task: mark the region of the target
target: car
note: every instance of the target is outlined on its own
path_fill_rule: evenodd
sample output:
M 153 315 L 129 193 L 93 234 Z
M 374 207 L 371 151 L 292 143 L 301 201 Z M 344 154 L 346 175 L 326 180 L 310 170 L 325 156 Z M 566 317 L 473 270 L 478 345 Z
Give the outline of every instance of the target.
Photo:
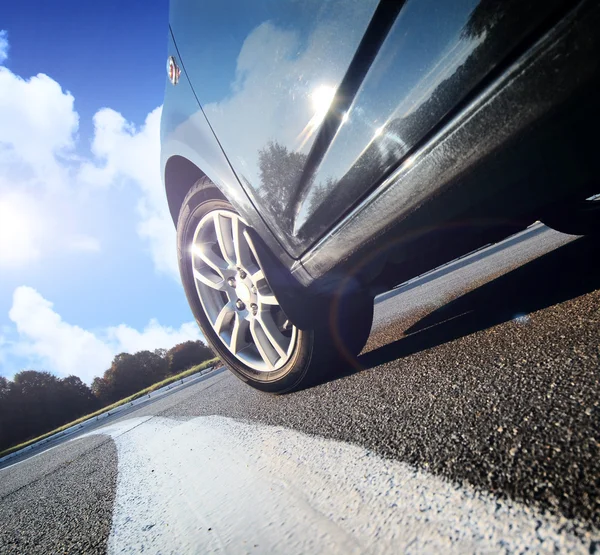
M 171 216 L 177 228 L 177 254 L 183 286 L 192 311 L 208 343 L 235 375 L 257 389 L 280 394 L 318 383 L 354 363 L 369 337 L 376 294 L 490 242 L 498 241 L 540 220 L 566 233 L 589 234 L 598 231 L 598 136 L 599 122 L 600 6 L 597 1 L 541 0 L 412 0 L 391 2 L 373 0 L 219 1 L 171 0 L 166 83 L 161 125 L 161 169 Z

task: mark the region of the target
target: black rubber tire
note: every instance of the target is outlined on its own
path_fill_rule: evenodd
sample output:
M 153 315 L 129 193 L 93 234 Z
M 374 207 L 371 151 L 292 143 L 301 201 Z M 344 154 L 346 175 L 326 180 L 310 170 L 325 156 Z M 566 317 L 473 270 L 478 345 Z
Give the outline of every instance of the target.
M 367 292 L 361 291 L 345 294 L 340 289 L 335 296 L 327 299 L 329 304 L 328 317 L 324 317 L 311 329 L 298 330 L 298 340 L 290 361 L 280 369 L 270 372 L 259 372 L 245 365 L 224 346 L 209 322 L 198 297 L 192 273 L 191 260 L 187 254 L 197 224 L 206 213 L 218 209 L 235 210 L 213 185 L 205 179 L 199 181 L 190 189 L 183 202 L 177 223 L 177 243 L 180 274 L 189 305 L 206 340 L 228 368 L 239 378 L 254 388 L 271 393 L 285 393 L 314 385 L 332 377 L 352 363 L 367 341 L 372 323 L 374 304 Z M 255 240 L 261 240 L 256 235 Z
M 600 201 L 578 200 L 574 200 L 557 207 L 541 218 L 542 222 L 549 227 L 560 232 L 573 235 L 596 235 L 600 234 Z

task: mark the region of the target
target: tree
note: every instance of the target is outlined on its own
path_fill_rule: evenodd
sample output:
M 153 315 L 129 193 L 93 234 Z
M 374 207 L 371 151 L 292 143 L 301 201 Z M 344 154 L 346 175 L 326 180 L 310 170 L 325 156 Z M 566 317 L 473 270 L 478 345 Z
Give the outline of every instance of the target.
M 169 368 L 169 374 L 175 374 L 183 371 L 193 366 L 214 358 L 214 352 L 201 341 L 192 341 L 190 340 L 177 345 L 170 349 L 167 353 L 167 357 Z
M 113 389 L 112 384 L 103 377 L 95 377 L 92 383 L 91 389 L 93 394 L 103 406 L 109 404 L 114 397 Z
M 67 414 L 76 415 L 74 418 L 91 412 L 99 407 L 98 399 L 94 395 L 91 389 L 78 377 L 73 375 L 62 379 L 62 399 L 63 409 Z
M 134 354 L 122 353 L 116 355 L 111 366 L 104 374 L 102 378 L 96 378 L 92 384 L 92 391 L 103 404 L 107 404 L 117 401 L 151 385 L 163 379 L 168 374 L 168 363 L 166 359 L 155 352 L 147 351 L 141 351 Z
M 17 431 L 13 423 L 20 419 L 19 408 L 19 404 L 14 393 L 11 382 L 4 377 L 0 377 L 0 449 L 7 447 L 14 443 L 17 436 Z
M 20 420 L 14 423 L 26 437 L 37 435 L 43 429 L 51 429 L 59 425 L 62 420 L 62 409 L 57 401 L 61 399 L 60 379 L 48 372 L 42 372 L 31 370 L 25 370 L 16 374 L 13 381 L 13 386 L 16 396 L 20 397 Z
M 35 437 L 71 421 L 95 409 L 98 404 L 89 387 L 73 375 L 61 380 L 48 372 L 25 370 L 16 374 L 12 382 L 0 377 L 0 421 L 2 425 L 0 432 L 0 448 L 5 448 L 11 445 Z
M 101 407 L 131 395 L 165 378 L 171 368 L 175 373 L 214 357 L 212 350 L 199 341 L 187 341 L 169 350 L 141 351 L 134 354 L 122 353 L 115 356 L 110 368 L 105 371 L 103 376 L 94 379 L 90 388 L 75 375 L 61 379 L 48 372 L 25 370 L 16 374 L 13 382 L 0 375 L 0 450 L 43 434 L 89 413 Z

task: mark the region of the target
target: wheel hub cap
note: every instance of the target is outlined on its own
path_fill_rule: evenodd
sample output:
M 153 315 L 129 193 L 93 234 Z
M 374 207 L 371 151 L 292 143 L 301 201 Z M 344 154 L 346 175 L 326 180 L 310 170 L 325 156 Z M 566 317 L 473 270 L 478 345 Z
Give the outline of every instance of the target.
M 235 290 L 237 297 L 246 303 L 249 303 L 251 299 L 251 293 L 248 287 L 243 283 L 239 283 L 235 289 Z

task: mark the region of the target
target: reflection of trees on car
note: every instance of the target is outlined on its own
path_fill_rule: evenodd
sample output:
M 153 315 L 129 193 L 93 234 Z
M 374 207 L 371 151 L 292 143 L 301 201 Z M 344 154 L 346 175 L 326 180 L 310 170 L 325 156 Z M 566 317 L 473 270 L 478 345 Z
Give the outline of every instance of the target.
M 289 150 L 284 146 L 276 142 L 271 141 L 266 146 L 259 150 L 259 165 L 261 184 L 259 192 L 266 205 L 279 217 L 289 221 L 293 216 L 289 202 L 293 198 L 299 182 L 303 174 L 307 158 L 305 154 Z
M 326 196 L 328 190 L 333 184 L 331 177 L 321 184 L 314 184 L 314 177 L 307 179 L 305 174 L 308 155 L 303 153 L 290 150 L 279 143 L 271 141 L 263 148 L 259 150 L 259 161 L 260 177 L 262 186 L 259 190 L 263 198 L 279 216 L 289 220 L 295 216 L 293 212 L 293 201 L 297 196 L 300 179 L 306 180 L 301 190 L 310 191 L 307 201 L 311 210 L 322 203 L 321 202 Z
M 321 184 L 311 187 L 309 206 L 317 212 L 313 217 L 315 221 L 322 221 L 318 213 L 318 208 L 326 199 L 328 204 L 343 203 L 343 196 L 346 190 L 367 190 L 368 186 L 389 175 L 409 152 L 411 146 L 418 145 L 428 130 L 435 129 L 448 115 L 447 106 L 460 104 L 466 94 L 477 86 L 490 70 L 488 60 L 498 59 L 498 54 L 505 50 L 502 39 L 510 28 L 522 29 L 523 25 L 516 25 L 514 19 L 536 8 L 516 0 L 501 2 L 494 0 L 483 0 L 476 5 L 462 31 L 461 38 L 465 41 L 470 41 L 471 50 L 467 52 L 465 59 L 445 78 L 431 88 L 424 87 L 423 99 L 412 98 L 411 102 L 416 108 L 400 108 L 385 127 L 378 129 L 370 144 L 353 164 L 348 172 L 335 181 L 330 178 Z M 518 9 L 512 9 L 510 4 L 521 4 Z M 532 21 L 536 20 L 532 13 Z

